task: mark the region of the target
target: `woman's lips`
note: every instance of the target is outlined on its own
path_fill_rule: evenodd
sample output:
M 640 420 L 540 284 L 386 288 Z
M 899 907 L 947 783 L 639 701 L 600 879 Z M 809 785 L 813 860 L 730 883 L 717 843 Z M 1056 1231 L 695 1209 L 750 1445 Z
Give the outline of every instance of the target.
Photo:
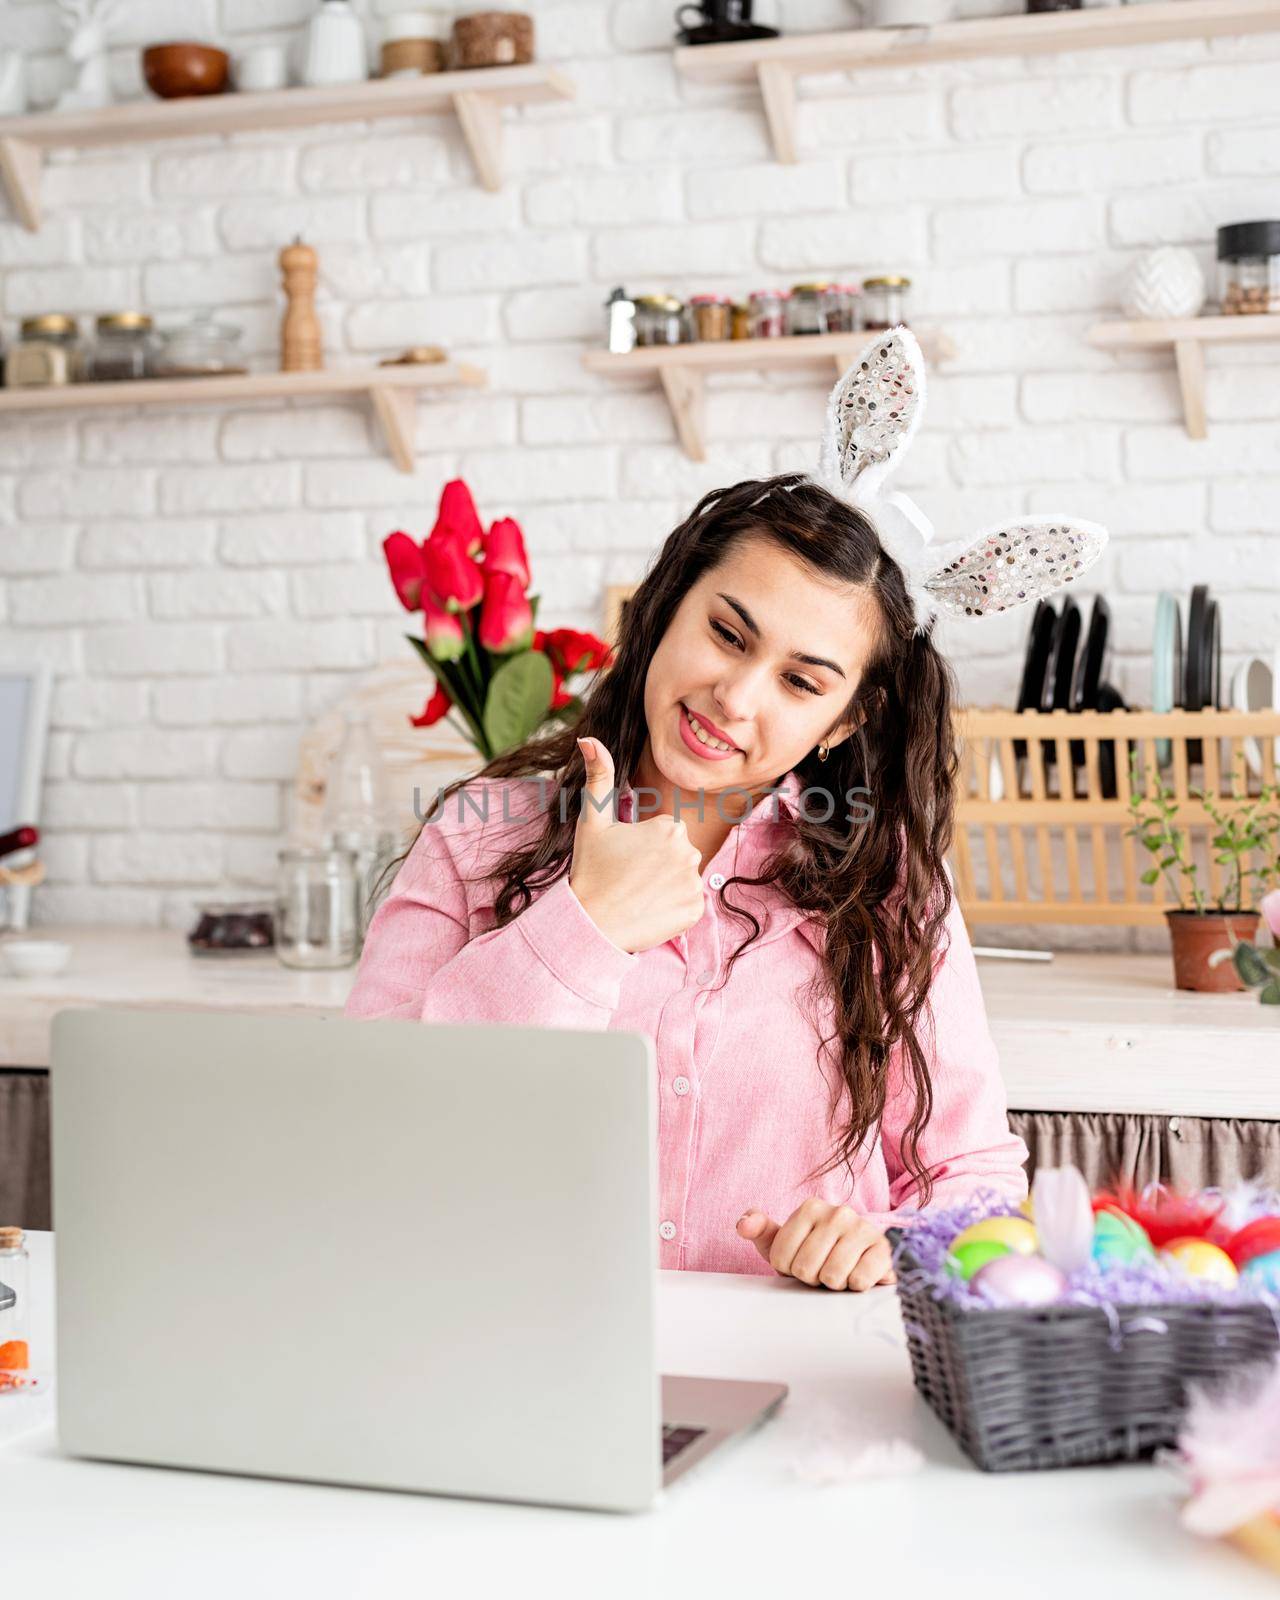
M 682 739 L 691 750 L 701 758 L 711 760 L 721 760 L 728 759 L 740 753 L 736 750 L 721 751 L 705 745 L 699 741 L 689 722 L 686 707 L 681 703 L 680 707 L 679 726 Z

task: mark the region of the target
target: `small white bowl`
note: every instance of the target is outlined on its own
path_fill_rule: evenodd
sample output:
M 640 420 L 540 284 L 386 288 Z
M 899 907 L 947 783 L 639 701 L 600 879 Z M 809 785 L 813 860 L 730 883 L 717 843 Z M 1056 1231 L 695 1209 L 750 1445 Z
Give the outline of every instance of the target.
M 0 940 L 0 961 L 11 976 L 22 978 L 52 976 L 62 972 L 68 964 L 73 948 L 69 943 L 50 940 Z

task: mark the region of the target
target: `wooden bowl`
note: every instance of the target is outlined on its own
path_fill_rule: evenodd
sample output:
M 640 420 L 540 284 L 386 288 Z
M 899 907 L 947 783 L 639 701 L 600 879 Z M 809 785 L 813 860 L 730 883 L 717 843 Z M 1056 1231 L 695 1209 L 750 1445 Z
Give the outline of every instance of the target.
M 221 49 L 192 42 L 173 42 L 151 46 L 142 51 L 142 69 L 147 86 L 156 96 L 167 99 L 221 93 L 228 87 L 229 55 Z

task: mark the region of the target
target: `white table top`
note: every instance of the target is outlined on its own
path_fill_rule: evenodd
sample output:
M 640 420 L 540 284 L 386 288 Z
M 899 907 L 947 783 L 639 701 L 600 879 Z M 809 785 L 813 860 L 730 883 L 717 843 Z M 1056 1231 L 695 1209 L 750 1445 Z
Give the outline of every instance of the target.
M 1129 1600 L 1275 1600 L 1275 1580 L 1227 1543 L 1193 1538 L 1176 1521 L 1182 1490 L 1170 1471 L 1148 1465 L 989 1476 L 970 1465 L 913 1391 L 894 1293 L 839 1296 L 780 1279 L 672 1272 L 660 1274 L 660 1361 L 665 1371 L 786 1381 L 792 1391 L 773 1421 L 694 1468 L 649 1515 L 616 1516 L 77 1461 L 60 1455 L 52 1422 L 52 1396 L 0 1399 L 0 1513 L 5 1591 L 34 1599 L 93 1593 L 97 1600 L 225 1600 L 226 1595 L 306 1595 L 311 1600 L 369 1600 L 383 1596 L 526 1594 L 616 1600 L 856 1594 L 871 1582 L 885 1595 L 932 1593 L 995 1600 L 1021 1592 L 1046 1600 L 1079 1600 L 1090 1593 Z M 814 1482 L 808 1475 L 847 1463 L 861 1446 L 904 1440 L 924 1457 L 914 1470 Z M 42 1313 L 33 1332 L 33 1356 L 51 1348 L 51 1236 L 32 1234 L 34 1300 Z
M 1280 1118 L 1280 1015 L 1250 994 L 1205 995 L 1176 991 L 1168 955 L 1063 952 L 1043 963 L 979 959 L 979 970 L 1011 1107 L 1018 1110 L 1144 1112 L 1166 1115 Z M 179 931 L 85 926 L 39 929 L 36 936 L 64 938 L 75 947 L 68 972 L 56 978 L 18 980 L 0 974 L 0 1066 L 48 1066 L 51 1016 L 64 1007 L 87 1005 L 199 1007 L 340 1014 L 355 977 L 355 967 L 306 973 L 286 968 L 270 953 L 240 958 L 193 958 Z

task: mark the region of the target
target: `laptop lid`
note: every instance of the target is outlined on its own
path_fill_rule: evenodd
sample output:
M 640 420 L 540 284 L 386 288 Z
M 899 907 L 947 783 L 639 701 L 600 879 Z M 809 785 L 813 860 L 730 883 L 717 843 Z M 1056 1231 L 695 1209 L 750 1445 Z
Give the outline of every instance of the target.
M 51 1084 L 61 1442 L 70 1453 L 111 1459 L 493 1498 L 622 1509 L 650 1505 L 660 1485 L 660 1387 L 655 1365 L 654 1048 L 641 1034 L 174 1011 L 64 1010 L 53 1018 Z

